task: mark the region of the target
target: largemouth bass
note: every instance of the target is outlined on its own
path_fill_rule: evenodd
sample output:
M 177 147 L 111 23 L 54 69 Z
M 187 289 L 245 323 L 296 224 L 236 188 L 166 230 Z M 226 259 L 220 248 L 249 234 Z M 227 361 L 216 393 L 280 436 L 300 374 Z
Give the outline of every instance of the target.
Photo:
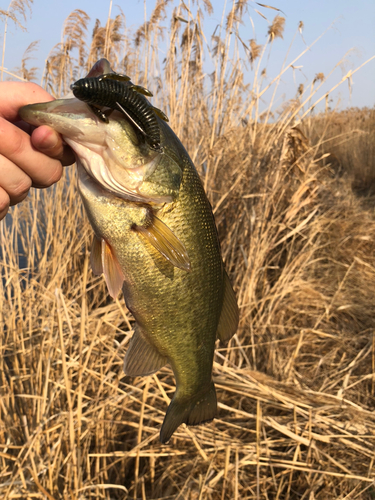
M 165 121 L 157 117 L 160 133 L 160 150 L 153 149 L 134 125 L 122 112 L 110 110 L 107 124 L 83 102 L 72 97 L 45 103 L 34 104 L 21 108 L 20 115 L 25 121 L 34 125 L 48 124 L 61 134 L 76 154 L 79 180 L 78 186 L 90 222 L 95 234 L 91 254 L 91 264 L 95 274 L 103 273 L 111 296 L 116 297 L 121 288 L 128 308 L 135 318 L 134 332 L 125 357 L 124 370 L 127 375 L 134 376 L 150 375 L 169 363 L 176 378 L 176 391 L 166 413 L 160 434 L 161 443 L 166 443 L 181 424 L 195 425 L 212 420 L 217 412 L 216 391 L 211 377 L 216 338 L 226 343 L 236 331 L 238 323 L 238 309 L 234 293 L 224 268 L 212 210 L 195 167 L 178 138 Z M 112 72 L 107 60 L 100 60 L 93 68 L 87 77 L 95 77 Z

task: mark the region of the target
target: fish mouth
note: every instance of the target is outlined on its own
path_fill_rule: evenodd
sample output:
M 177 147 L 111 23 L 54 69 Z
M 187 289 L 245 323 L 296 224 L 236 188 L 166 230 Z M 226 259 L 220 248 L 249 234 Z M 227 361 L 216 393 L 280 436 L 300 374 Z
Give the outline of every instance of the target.
M 37 126 L 46 125 L 51 127 L 57 132 L 61 134 L 78 135 L 82 134 L 81 128 L 75 125 L 74 121 L 77 121 L 77 115 L 85 116 L 86 120 L 91 120 L 93 125 L 98 122 L 93 113 L 90 117 L 86 104 L 79 100 L 74 98 L 60 99 L 47 102 L 27 105 L 20 108 L 19 115 L 23 120 L 30 124 Z
M 163 152 L 155 152 L 146 146 L 137 144 L 137 137 L 129 122 L 125 128 L 118 120 L 127 121 L 116 111 L 111 114 L 110 125 L 104 124 L 89 108 L 87 104 L 76 98 L 67 98 L 41 103 L 32 104 L 22 107 L 19 111 L 20 118 L 35 126 L 47 125 L 62 135 L 65 141 L 74 151 L 78 166 L 82 166 L 90 177 L 105 189 L 114 195 L 126 200 L 134 202 L 162 204 L 172 202 L 172 196 L 141 193 L 142 184 L 157 168 L 163 156 Z M 127 154 L 127 147 L 133 147 L 132 155 Z M 125 136 L 125 146 L 122 142 Z
M 63 135 L 67 127 L 66 123 L 62 124 L 60 121 L 56 120 L 56 115 L 60 116 L 63 120 L 72 120 L 76 119 L 77 115 L 85 115 L 87 119 L 91 119 L 94 123 L 99 123 L 94 113 L 88 114 L 89 109 L 87 105 L 79 99 L 75 98 L 71 90 L 64 98 L 42 103 L 31 104 L 22 107 L 19 111 L 19 116 L 26 122 L 36 126 L 45 125 L 50 126 Z M 107 59 L 103 58 L 96 62 L 86 77 L 98 77 L 110 73 L 114 73 Z M 74 126 L 71 122 L 67 128 L 78 135 L 80 132 L 80 128 Z
M 139 167 L 129 168 L 125 169 L 120 166 L 116 165 L 107 154 L 105 162 L 103 159 L 103 153 L 95 154 L 86 147 L 68 139 L 64 139 L 75 151 L 77 159 L 77 164 L 79 171 L 83 169 L 91 179 L 105 191 L 110 193 L 124 200 L 139 203 L 153 203 L 158 205 L 172 202 L 172 196 L 150 195 L 146 195 L 140 191 L 144 180 L 147 175 L 151 175 L 157 168 L 161 159 L 161 154 L 156 155 L 153 159 Z
M 72 148 L 75 153 L 78 167 L 82 166 L 90 177 L 96 181 L 101 187 L 114 195 L 129 201 L 144 203 L 153 203 L 159 205 L 172 202 L 174 197 L 168 193 L 150 192 L 150 183 L 146 182 L 152 175 L 163 161 L 164 151 L 151 149 L 136 130 L 133 124 L 119 111 L 104 107 L 102 111 L 110 110 L 110 115 L 108 123 L 104 123 L 92 110 L 88 104 L 76 98 L 71 91 L 65 98 L 42 103 L 31 104 L 23 107 L 19 110 L 19 116 L 26 122 L 36 126 L 47 125 L 62 135 L 66 143 Z M 113 73 L 109 62 L 105 59 L 101 59 L 92 68 L 87 77 L 98 77 L 104 74 Z

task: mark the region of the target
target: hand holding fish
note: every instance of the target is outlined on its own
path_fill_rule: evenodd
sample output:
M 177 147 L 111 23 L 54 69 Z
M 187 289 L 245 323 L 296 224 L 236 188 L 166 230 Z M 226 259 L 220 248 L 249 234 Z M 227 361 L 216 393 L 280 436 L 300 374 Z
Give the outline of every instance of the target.
M 43 188 L 48 187 L 59 180 L 62 174 L 62 166 L 71 164 L 75 161 L 74 156 L 70 148 L 64 145 L 61 136 L 50 127 L 44 126 L 36 129 L 20 119 L 18 111 L 21 106 L 31 102 L 50 101 L 54 99 L 39 86 L 32 83 L 10 82 L 0 82 L 1 95 L 0 111 L 0 221 L 7 214 L 9 207 L 18 203 L 25 199 L 31 187 Z

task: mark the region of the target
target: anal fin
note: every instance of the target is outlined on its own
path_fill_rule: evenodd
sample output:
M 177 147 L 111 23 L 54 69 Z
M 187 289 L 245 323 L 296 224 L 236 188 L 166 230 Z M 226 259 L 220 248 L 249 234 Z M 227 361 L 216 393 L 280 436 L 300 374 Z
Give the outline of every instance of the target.
M 217 338 L 219 338 L 222 343 L 226 345 L 231 338 L 235 333 L 238 327 L 239 319 L 239 311 L 236 298 L 228 276 L 224 269 L 224 296 L 223 305 L 221 313 L 217 330 Z
M 169 361 L 166 357 L 161 355 L 156 348 L 156 347 L 149 343 L 142 334 L 140 329 L 137 325 L 124 359 L 124 371 L 127 375 L 135 377 L 136 376 L 144 376 L 153 374 L 164 366 Z

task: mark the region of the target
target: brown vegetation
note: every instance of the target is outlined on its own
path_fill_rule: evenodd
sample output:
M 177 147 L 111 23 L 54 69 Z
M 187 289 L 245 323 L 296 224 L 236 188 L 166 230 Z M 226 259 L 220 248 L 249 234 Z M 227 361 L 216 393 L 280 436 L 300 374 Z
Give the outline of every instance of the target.
M 160 65 L 158 50 L 165 12 L 160 1 L 149 21 L 133 37 L 123 27 L 121 14 L 103 27 L 97 21 L 91 42 L 87 40 L 87 14 L 76 10 L 65 23 L 62 43 L 53 50 L 45 70 L 45 84 L 56 96 L 62 93 L 95 59 L 107 55 L 116 69 L 154 92 L 153 104 L 167 112 L 172 125 L 195 162 L 213 206 L 227 269 L 235 288 L 241 312 L 240 328 L 227 349 L 217 349 L 213 375 L 218 389 L 219 415 L 213 423 L 193 428 L 180 427 L 167 446 L 159 444 L 159 429 L 175 384 L 169 367 L 150 377 L 131 379 L 122 373 L 123 358 L 132 332 L 132 318 L 122 299 L 114 301 L 108 298 L 102 278 L 94 277 L 89 268 L 91 232 L 76 190 L 74 168 L 68 170 L 65 180 L 46 191 L 35 191 L 0 224 L 0 321 L 0 497 L 6 499 L 242 499 L 374 499 L 375 399 L 375 227 L 374 110 L 350 110 L 311 116 L 312 103 L 306 113 L 305 92 L 310 100 L 325 77 L 322 73 L 272 120 L 271 106 L 261 115 L 259 105 L 266 88 L 277 85 L 283 73 L 266 82 L 262 65 L 265 52 L 282 34 L 283 18 L 275 17 L 263 48 L 254 40 L 246 41 L 248 61 L 255 66 L 252 85 L 244 82 L 236 35 L 246 2 L 236 2 L 212 41 L 213 74 L 204 77 L 202 18 L 212 5 L 206 0 L 192 12 L 181 2 L 172 12 L 165 61 Z

